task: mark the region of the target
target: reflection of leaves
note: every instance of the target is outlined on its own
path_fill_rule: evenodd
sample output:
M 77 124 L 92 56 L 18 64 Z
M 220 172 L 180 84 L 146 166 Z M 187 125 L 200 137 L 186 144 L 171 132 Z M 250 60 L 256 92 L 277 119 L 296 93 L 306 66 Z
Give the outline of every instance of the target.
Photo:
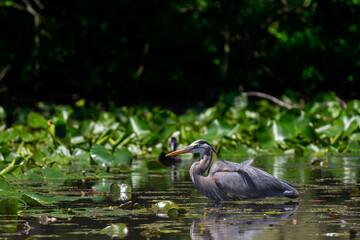
M 113 194 L 113 201 L 119 200 L 124 201 L 131 199 L 131 193 L 132 189 L 130 185 L 122 183 L 123 184 L 113 183 L 112 183 L 110 187 L 110 193 Z
M 320 167 L 327 168 L 328 166 L 328 161 L 325 159 L 314 159 L 313 161 L 312 159 L 311 165 L 314 167 Z
M 355 188 L 349 191 L 350 194 L 355 196 L 359 196 L 359 188 Z
M 179 213 L 177 208 L 172 208 L 168 210 L 167 215 L 170 217 L 168 218 L 175 219 L 178 217 Z
M 341 217 L 341 216 L 335 213 L 333 213 L 329 208 L 328 210 L 328 215 L 332 218 L 336 219 L 340 219 Z
M 0 214 L 17 214 L 18 208 L 18 199 L 14 197 L 8 197 L 10 198 L 0 199 Z

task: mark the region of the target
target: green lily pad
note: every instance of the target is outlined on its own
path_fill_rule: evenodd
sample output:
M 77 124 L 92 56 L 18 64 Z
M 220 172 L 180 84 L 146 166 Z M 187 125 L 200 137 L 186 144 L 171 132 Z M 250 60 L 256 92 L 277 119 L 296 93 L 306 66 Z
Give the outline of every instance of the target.
M 119 149 L 117 149 L 115 150 L 114 155 L 116 159 L 116 161 L 120 164 L 118 165 L 130 166 L 132 162 L 132 155 L 130 151 L 127 148 L 123 147 Z
M 123 238 L 127 236 L 129 230 L 128 229 L 126 225 L 122 223 L 110 223 L 112 224 L 108 226 L 101 230 L 100 231 L 99 233 L 108 235 L 112 237 Z
M 42 204 L 36 199 L 32 197 L 25 194 L 24 193 L 21 197 L 21 199 L 25 201 L 27 205 L 32 206 L 42 206 Z
M 139 117 L 135 116 L 130 118 L 130 122 L 132 129 L 135 134 L 141 138 L 143 138 L 150 134 L 150 129 L 145 121 L 141 120 Z
M 168 211 L 169 210 L 172 208 L 178 209 L 180 207 L 174 202 L 169 200 L 165 200 L 163 201 L 157 202 L 157 203 L 152 205 L 152 208 L 156 210 Z
M 46 181 L 53 181 L 57 179 L 65 179 L 65 174 L 60 171 L 60 170 L 53 167 L 46 167 L 42 169 L 42 173 Z
M 27 122 L 30 127 L 35 128 L 42 128 L 46 129 L 48 126 L 48 122 L 41 114 L 33 112 L 30 112 L 30 114 L 28 116 Z
M 170 208 L 167 213 L 167 215 L 170 217 L 168 218 L 175 219 L 178 217 L 179 213 L 178 209 L 176 208 Z
M 90 152 L 91 158 L 98 164 L 105 167 L 111 167 L 123 165 L 128 166 L 131 164 L 132 155 L 128 150 L 124 148 L 116 150 L 113 156 L 104 146 L 98 144 L 94 144 Z

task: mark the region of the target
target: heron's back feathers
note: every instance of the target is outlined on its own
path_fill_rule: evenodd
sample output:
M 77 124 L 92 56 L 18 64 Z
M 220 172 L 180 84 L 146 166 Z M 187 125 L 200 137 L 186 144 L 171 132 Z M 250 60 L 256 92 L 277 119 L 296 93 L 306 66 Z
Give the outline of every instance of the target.
M 226 193 L 229 199 L 221 199 L 224 200 L 234 200 L 248 198 L 257 198 L 275 196 L 283 196 L 291 198 L 295 198 L 299 196 L 297 190 L 289 183 L 283 180 L 276 178 L 268 173 L 254 167 L 250 166 L 253 160 L 249 160 L 242 163 L 238 163 L 226 162 L 231 164 L 233 166 L 229 166 L 221 171 L 213 172 L 213 179 L 219 189 L 220 189 Z

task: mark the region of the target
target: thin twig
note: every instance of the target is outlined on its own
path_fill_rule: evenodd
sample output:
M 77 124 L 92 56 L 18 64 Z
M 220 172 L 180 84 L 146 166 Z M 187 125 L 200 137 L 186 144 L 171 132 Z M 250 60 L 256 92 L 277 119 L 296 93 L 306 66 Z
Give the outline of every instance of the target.
M 26 8 L 27 12 L 28 12 L 35 17 L 38 17 L 39 14 L 38 13 L 32 6 L 28 0 L 23 0 L 23 1 L 26 6 Z
M 38 7 L 42 10 L 46 9 L 45 8 L 44 5 L 39 1 L 41 0 L 34 0 L 34 1 Z
M 13 2 L 12 1 L 11 6 L 17 9 L 22 11 L 26 11 L 26 7 L 17 3 Z
M 347 105 L 345 101 L 338 97 L 334 98 L 339 102 L 340 106 L 342 109 L 346 109 L 347 107 Z
M 9 63 L 0 73 L 0 81 L 4 78 L 9 70 L 10 70 L 11 66 Z
M 275 97 L 265 93 L 259 92 L 243 92 L 242 95 L 242 97 L 245 97 L 254 96 L 267 99 L 277 104 L 282 107 L 289 109 L 291 109 L 296 108 L 296 107 L 280 100 L 281 99 L 275 98 Z

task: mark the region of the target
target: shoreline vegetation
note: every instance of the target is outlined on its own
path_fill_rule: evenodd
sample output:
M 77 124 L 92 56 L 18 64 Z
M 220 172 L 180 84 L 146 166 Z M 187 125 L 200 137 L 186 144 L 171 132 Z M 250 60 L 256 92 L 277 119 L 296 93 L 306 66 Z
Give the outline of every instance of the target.
M 340 101 L 333 93 L 317 95 L 312 103 L 295 102 L 285 97 L 276 100 L 295 107 L 288 109 L 264 98 L 250 99 L 244 94 L 222 96 L 213 107 L 198 109 L 190 109 L 182 114 L 176 114 L 169 110 L 158 107 L 119 107 L 111 106 L 106 111 L 99 104 L 86 107 L 86 102 L 83 98 L 73 106 L 56 105 L 39 102 L 36 109 L 22 108 L 12 113 L 8 113 L 1 107 L 0 157 L 2 160 L 1 175 L 32 164 L 45 166 L 50 163 L 59 163 L 67 165 L 74 161 L 83 161 L 89 164 L 97 163 L 108 168 L 118 166 L 130 167 L 133 157 L 157 157 L 162 152 L 169 152 L 169 139 L 176 136 L 180 145 L 186 145 L 197 139 L 205 139 L 211 143 L 221 155 L 229 155 L 242 157 L 266 154 L 288 154 L 321 156 L 331 154 L 359 152 L 360 134 L 360 100 L 354 100 L 346 102 Z M 13 114 L 14 123 L 10 125 L 6 125 L 7 114 Z

